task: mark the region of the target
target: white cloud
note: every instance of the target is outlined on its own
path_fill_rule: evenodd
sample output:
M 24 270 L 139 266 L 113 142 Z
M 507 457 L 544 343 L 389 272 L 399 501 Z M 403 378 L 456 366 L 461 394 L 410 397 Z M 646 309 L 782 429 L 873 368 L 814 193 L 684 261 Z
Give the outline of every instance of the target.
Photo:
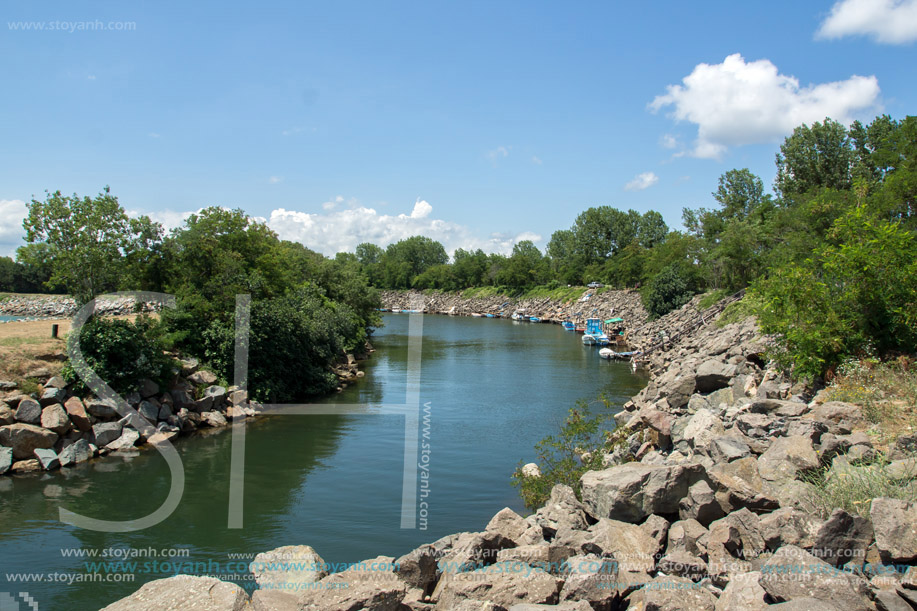
M 829 15 L 822 23 L 815 37 L 831 39 L 854 35 L 870 36 L 880 43 L 893 44 L 905 44 L 917 41 L 917 0 L 842 0 L 835 3 Z
M 92 81 L 96 80 L 96 75 L 91 74 L 87 76 L 87 80 L 91 80 Z
M 0 200 L 0 256 L 14 256 L 15 250 L 20 246 L 24 245 L 23 238 L 25 234 L 21 224 L 27 215 L 27 208 L 24 201 L 16 199 L 17 200 Z
M 537 165 L 542 165 L 543 163 L 543 161 L 538 157 L 533 155 L 531 160 L 533 161 L 531 162 Z
M 486 157 L 489 159 L 492 164 L 496 165 L 497 161 L 504 158 L 508 157 L 509 153 L 509 148 L 504 146 L 499 146 L 495 149 L 491 150 L 486 153 Z
M 271 176 L 268 180 L 269 184 L 277 184 L 283 181 L 283 177 L 277 176 Z
M 678 147 L 679 143 L 676 137 L 670 134 L 665 134 L 660 138 L 660 143 L 663 148 L 669 149 L 673 149 Z
M 673 107 L 671 115 L 676 121 L 687 121 L 698 125 L 698 133 L 692 155 L 703 158 L 720 158 L 728 147 L 774 141 L 790 133 L 798 125 L 820 121 L 827 117 L 848 124 L 857 113 L 878 108 L 880 90 L 876 77 L 851 76 L 848 80 L 800 87 L 798 79 L 778 73 L 777 67 L 767 59 L 746 63 L 740 53 L 727 56 L 723 63 L 714 65 L 701 63 L 678 85 L 668 85 L 666 95 L 657 96 L 648 107 L 654 112 L 669 106 Z
M 627 191 L 637 191 L 646 189 L 657 183 L 660 178 L 652 172 L 646 172 L 636 175 L 633 180 L 629 181 L 624 188 Z
M 474 249 L 480 248 L 487 252 L 510 253 L 514 244 L 527 239 L 538 243 L 542 236 L 529 232 L 514 234 L 492 234 L 486 238 L 479 237 L 467 226 L 431 217 L 433 206 L 419 198 L 414 204 L 410 214 L 387 215 L 378 213 L 375 209 L 356 204 L 341 210 L 326 209 L 328 213 L 314 214 L 281 208 L 271 212 L 268 224 L 283 239 L 300 242 L 309 248 L 330 256 L 338 252 L 353 251 L 360 242 L 371 242 L 382 247 L 414 235 L 423 235 L 441 242 L 450 254 L 457 248 Z
M 294 127 L 294 128 L 282 130 L 281 134 L 284 136 L 289 136 L 294 135 L 299 133 L 303 130 L 302 129 L 298 127 Z
M 127 210 L 128 216 L 135 218 L 141 216 L 148 216 L 152 221 L 160 223 L 167 232 L 182 225 L 187 218 L 193 214 L 199 213 L 203 208 L 193 212 L 189 211 L 181 212 L 169 210 L 156 211 L 147 213 L 136 210 Z

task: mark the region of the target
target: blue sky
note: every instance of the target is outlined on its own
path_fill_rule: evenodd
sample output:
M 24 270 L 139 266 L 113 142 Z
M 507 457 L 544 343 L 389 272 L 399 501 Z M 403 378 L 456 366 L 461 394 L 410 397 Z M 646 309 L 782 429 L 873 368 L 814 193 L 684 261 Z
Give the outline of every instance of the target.
M 94 195 L 107 183 L 129 211 L 148 214 L 170 226 L 206 205 L 238 207 L 265 219 L 283 236 L 330 255 L 365 240 L 383 244 L 420 232 L 440 240 L 447 246 L 506 251 L 521 238 L 544 245 L 554 230 L 569 227 L 579 211 L 597 205 L 660 211 L 671 226 L 679 227 L 682 207 L 709 206 L 720 173 L 747 166 L 771 184 L 778 145 L 796 123 L 824 118 L 869 120 L 883 111 L 899 119 L 917 109 L 917 0 L 857 0 L 798 2 L 611 3 L 607 2 L 262 2 L 38 2 L 13 0 L 0 7 L 0 62 L 4 94 L 0 98 L 0 255 L 20 244 L 23 203 L 47 190 Z

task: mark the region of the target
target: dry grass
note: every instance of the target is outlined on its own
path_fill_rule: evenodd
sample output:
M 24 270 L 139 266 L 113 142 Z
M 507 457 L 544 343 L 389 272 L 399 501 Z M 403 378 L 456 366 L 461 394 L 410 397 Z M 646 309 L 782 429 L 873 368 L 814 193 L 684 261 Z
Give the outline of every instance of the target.
M 871 430 L 877 449 L 885 449 L 899 437 L 917 431 L 917 365 L 911 358 L 902 357 L 884 362 L 875 359 L 851 360 L 843 363 L 827 390 L 829 400 L 849 402 L 860 406 L 866 419 L 872 424 Z

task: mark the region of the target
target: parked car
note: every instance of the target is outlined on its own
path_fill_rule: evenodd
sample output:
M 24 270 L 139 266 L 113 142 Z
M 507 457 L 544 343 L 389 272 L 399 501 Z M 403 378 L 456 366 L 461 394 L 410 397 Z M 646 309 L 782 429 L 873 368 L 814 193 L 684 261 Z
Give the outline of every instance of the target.
M 597 288 L 601 288 L 605 285 L 599 282 L 591 282 L 586 286 L 589 288 L 593 288 L 593 289 Z

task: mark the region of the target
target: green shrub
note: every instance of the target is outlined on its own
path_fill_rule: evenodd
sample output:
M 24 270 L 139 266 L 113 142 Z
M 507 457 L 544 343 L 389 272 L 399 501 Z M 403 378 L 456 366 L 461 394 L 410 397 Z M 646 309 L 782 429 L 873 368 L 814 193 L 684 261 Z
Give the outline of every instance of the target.
M 343 354 L 363 345 L 366 335 L 360 319 L 349 307 L 327 300 L 318 289 L 308 288 L 293 292 L 287 296 L 253 302 L 251 310 L 248 385 L 251 395 L 258 400 L 270 402 L 287 402 L 327 393 L 337 386 L 337 379 L 330 369 Z M 227 380 L 234 380 L 235 326 L 216 320 L 204 331 L 205 358 L 219 375 Z
M 883 456 L 867 464 L 853 464 L 839 468 L 825 467 L 802 478 L 807 484 L 807 489 L 803 498 L 821 518 L 826 518 L 837 508 L 869 518 L 870 503 L 874 498 L 884 497 L 913 502 L 917 501 L 917 488 L 914 483 L 917 476 L 917 460 L 911 459 L 904 463 L 904 468 L 890 469 L 888 460 Z
M 68 354 L 73 348 L 74 342 L 78 341 L 86 365 L 114 390 L 122 395 L 136 390 L 143 379 L 150 379 L 162 385 L 170 378 L 171 360 L 164 354 L 156 323 L 148 316 L 140 316 L 133 322 L 123 319 L 93 318 L 84 325 L 77 334 L 71 332 L 68 337 Z M 69 360 L 61 372 L 66 381 L 73 384 L 77 393 L 84 394 L 90 390 L 78 375 L 78 367 Z
M 558 434 L 546 437 L 537 443 L 535 447 L 540 476 L 523 475 L 521 463 L 512 476 L 512 485 L 517 488 L 526 507 L 533 510 L 543 505 L 549 499 L 552 488 L 557 484 L 565 484 L 573 488 L 579 497 L 581 476 L 588 471 L 602 468 L 604 455 L 614 449 L 615 444 L 620 443 L 632 432 L 618 429 L 611 433 L 606 432 L 603 426 L 610 419 L 609 402 L 603 396 L 601 400 L 604 410 L 596 414 L 591 413 L 588 404 L 583 400 L 571 409 Z
M 682 271 L 678 265 L 674 264 L 664 269 L 652 279 L 646 287 L 642 297 L 645 307 L 652 318 L 657 318 L 687 303 L 693 295 L 688 277 Z

